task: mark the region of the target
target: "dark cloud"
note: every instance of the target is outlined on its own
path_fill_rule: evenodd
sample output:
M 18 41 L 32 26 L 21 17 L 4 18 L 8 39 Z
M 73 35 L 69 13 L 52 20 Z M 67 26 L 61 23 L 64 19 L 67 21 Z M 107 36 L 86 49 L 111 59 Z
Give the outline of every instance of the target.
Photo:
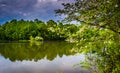
M 56 19 L 54 20 L 59 19 L 55 17 L 54 10 L 62 7 L 61 3 L 73 2 L 75 0 L 0 0 L 0 23 L 4 22 L 8 20 L 15 19 L 13 18 L 20 19 L 33 19 L 38 18 L 43 20 Z

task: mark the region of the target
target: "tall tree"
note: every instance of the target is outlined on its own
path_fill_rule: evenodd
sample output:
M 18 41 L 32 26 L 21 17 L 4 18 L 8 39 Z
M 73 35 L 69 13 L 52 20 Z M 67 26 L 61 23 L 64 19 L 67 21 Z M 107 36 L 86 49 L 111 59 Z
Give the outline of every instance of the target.
M 75 0 L 75 2 L 73 3 L 66 3 L 68 4 L 63 3 L 64 8 L 62 9 L 55 10 L 55 11 L 58 15 L 62 15 L 63 13 L 66 17 L 65 20 L 68 21 L 77 21 L 81 23 L 82 24 L 86 24 L 81 26 L 83 27 L 77 32 L 77 37 L 79 41 L 77 44 L 79 49 L 79 51 L 83 51 L 83 49 L 87 51 L 84 52 L 89 53 L 88 55 L 90 55 L 90 53 L 95 53 L 95 57 L 97 54 L 97 57 L 93 58 L 93 61 L 97 68 L 99 69 L 97 73 L 119 73 L 120 71 L 120 51 L 119 52 L 120 44 L 120 0 Z M 96 27 L 91 27 L 94 26 Z M 101 28 L 103 29 L 100 29 Z

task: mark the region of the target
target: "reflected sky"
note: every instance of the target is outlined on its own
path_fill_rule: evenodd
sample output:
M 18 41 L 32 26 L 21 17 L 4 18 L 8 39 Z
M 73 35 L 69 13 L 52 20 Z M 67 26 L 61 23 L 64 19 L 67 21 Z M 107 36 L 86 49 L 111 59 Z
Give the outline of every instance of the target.
M 80 67 L 81 66 L 76 64 L 80 64 L 81 61 L 84 61 L 85 57 L 83 54 L 80 54 L 73 51 L 74 52 L 70 51 L 74 48 L 74 43 L 60 42 L 47 42 L 39 43 L 41 42 L 27 43 L 15 43 L 10 42 L 12 43 L 0 43 L 0 73 L 62 73 L 90 73 L 86 70 Z
M 53 61 L 50 61 L 45 58 L 36 62 L 34 60 L 30 61 L 26 60 L 21 61 L 23 62 L 19 61 L 12 62 L 8 59 L 6 59 L 2 56 L 0 56 L 0 73 L 58 73 L 56 72 L 61 73 L 59 72 L 66 73 L 82 73 L 80 72 L 86 73 L 90 73 L 88 72 L 85 70 L 84 70 L 78 66 L 76 65 L 80 63 L 80 61 L 84 61 L 84 55 L 82 54 L 75 54 L 77 55 L 70 56 L 66 56 L 64 55 L 61 59 L 58 55 Z

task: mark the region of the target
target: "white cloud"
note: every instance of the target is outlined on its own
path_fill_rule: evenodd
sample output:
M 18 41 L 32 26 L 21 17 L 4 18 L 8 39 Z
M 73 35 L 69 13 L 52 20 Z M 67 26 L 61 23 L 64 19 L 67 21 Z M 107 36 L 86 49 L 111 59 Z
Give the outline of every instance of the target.
M 37 0 L 37 2 L 49 2 L 53 1 L 54 2 L 59 1 L 57 0 Z
M 61 8 L 63 6 L 60 4 L 65 3 L 70 3 L 75 1 L 73 0 L 37 0 L 36 4 L 33 6 L 38 7 L 43 7 L 49 4 L 50 5 L 54 5 Z
M 36 7 L 34 8 L 40 8 L 45 7 L 49 5 L 53 5 L 57 4 L 59 0 L 37 0 L 37 2 L 34 6 Z M 59 5 L 61 5 L 60 3 Z

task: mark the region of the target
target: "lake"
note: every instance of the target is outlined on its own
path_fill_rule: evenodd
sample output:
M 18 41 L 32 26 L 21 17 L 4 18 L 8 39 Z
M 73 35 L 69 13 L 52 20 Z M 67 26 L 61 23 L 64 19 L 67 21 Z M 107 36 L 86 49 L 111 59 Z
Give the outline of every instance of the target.
M 60 42 L 34 42 L 26 43 L 14 42 L 4 43 L 0 43 L 0 73 L 91 73 L 85 69 L 80 67 L 78 64 L 80 64 L 80 62 L 84 61 L 85 57 L 84 54 L 82 54 L 78 53 L 73 50 L 75 45 L 74 43 L 62 42 L 58 41 Z

